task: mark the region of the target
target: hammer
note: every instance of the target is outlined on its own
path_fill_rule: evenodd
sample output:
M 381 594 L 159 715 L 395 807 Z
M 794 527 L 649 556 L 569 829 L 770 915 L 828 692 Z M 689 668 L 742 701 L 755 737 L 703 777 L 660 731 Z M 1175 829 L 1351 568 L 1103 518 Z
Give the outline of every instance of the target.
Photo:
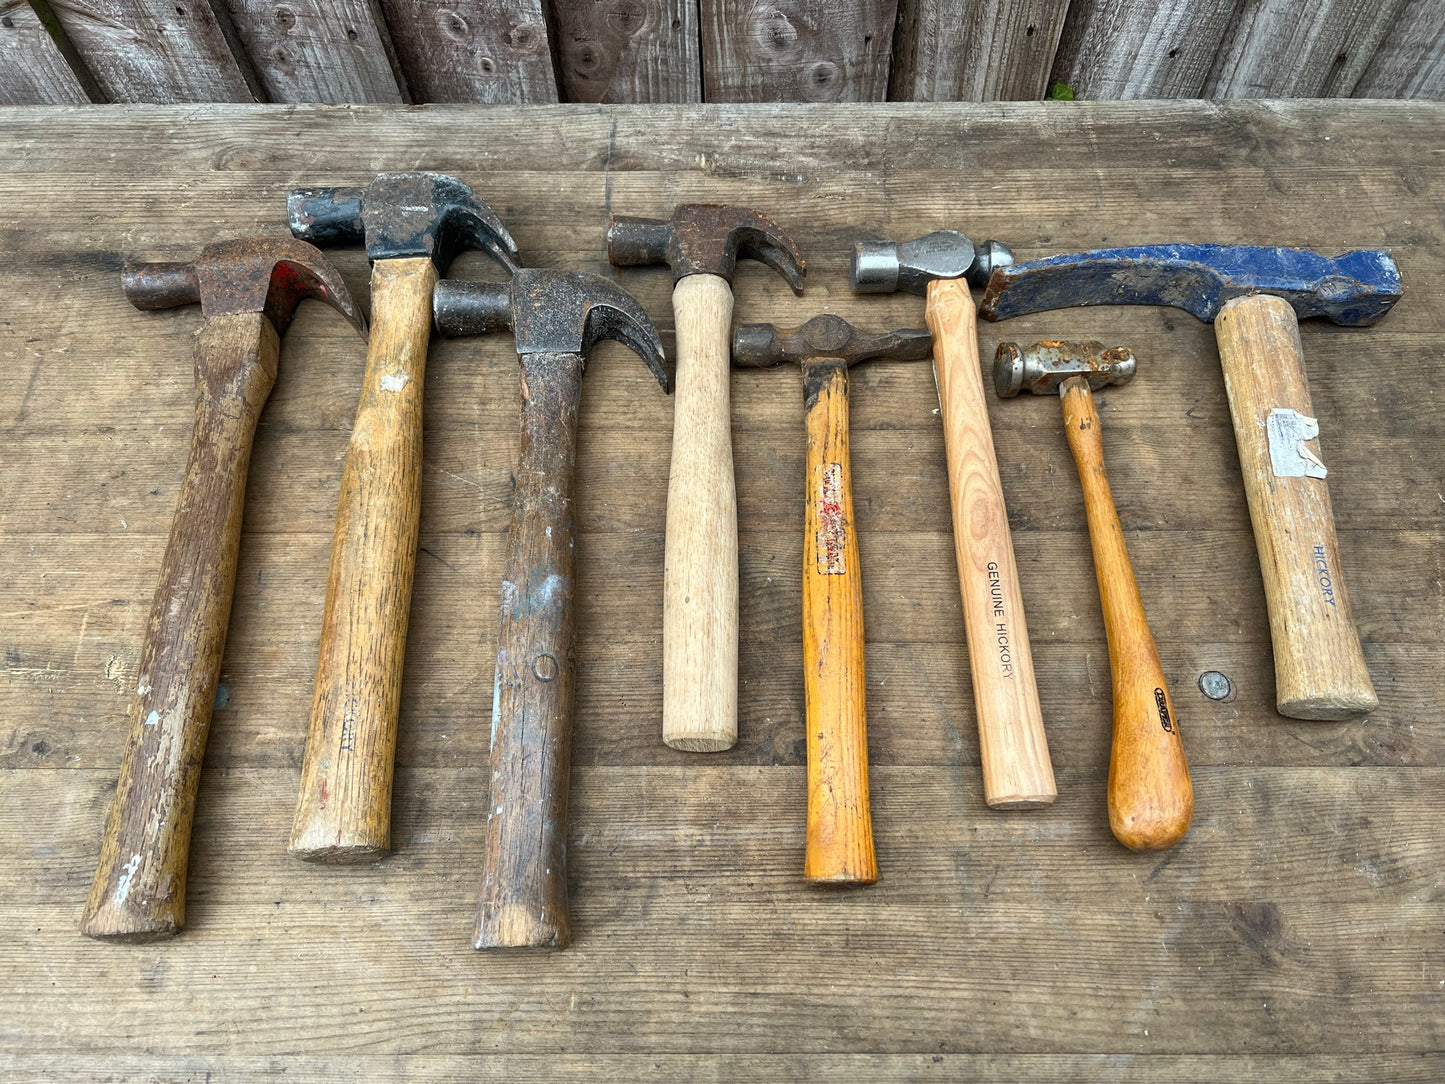
M 1021 390 L 1042 395 L 1057 393 L 1061 399 L 1066 435 L 1081 482 L 1111 662 L 1114 720 L 1107 803 L 1111 828 L 1117 840 L 1133 850 L 1167 849 L 1184 837 L 1192 817 L 1193 793 L 1173 705 L 1143 607 L 1105 470 L 1101 428 L 1091 392 L 1109 385 L 1123 385 L 1133 378 L 1138 362 L 1128 349 L 1105 349 L 1102 343 L 1044 341 L 1025 348 L 1009 342 L 999 344 L 994 363 L 994 386 L 1001 399 L 1016 396 Z
M 803 566 L 804 661 L 808 778 L 808 806 L 805 875 L 809 881 L 839 884 L 873 884 L 877 879 L 868 790 L 861 569 L 853 516 L 849 446 L 848 365 L 872 359 L 915 360 L 931 356 L 932 338 L 926 330 L 910 329 L 879 335 L 864 333 L 836 315 L 818 315 L 795 330 L 781 330 L 770 324 L 739 325 L 733 336 L 733 365 L 768 368 L 790 361 L 800 363 L 803 377 L 806 436 L 806 509 Z
M 619 266 L 668 262 L 676 278 L 673 296 L 677 346 L 674 426 L 665 536 L 663 651 L 663 741 L 670 747 L 694 752 L 731 749 L 737 738 L 738 658 L 738 561 L 736 495 L 731 445 L 728 352 L 733 300 L 730 283 L 737 258 L 754 258 L 782 274 L 796 293 L 801 293 L 805 265 L 793 241 L 769 218 L 747 208 L 723 205 L 680 204 L 669 221 L 614 216 L 606 233 L 610 262 Z
M 977 718 L 986 803 L 994 808 L 1030 808 L 1052 803 L 1057 793 L 1045 736 L 1015 560 L 983 386 L 977 340 L 975 307 L 968 284 L 981 285 L 993 269 L 1013 261 L 1009 249 L 994 240 L 977 247 L 959 231 L 938 231 L 906 243 L 863 241 L 854 246 L 851 284 L 857 293 L 885 293 L 900 290 L 926 295 L 925 319 L 934 337 L 934 365 L 943 422 L 956 555 Z
M 371 263 L 372 334 L 360 401 L 344 463 L 310 721 L 289 852 L 307 861 L 367 862 L 388 853 L 392 781 L 406 636 L 419 526 L 422 455 L 422 387 L 431 323 L 431 296 L 434 283 L 462 248 L 482 248 L 511 272 L 517 266 L 517 245 L 491 209 L 458 180 L 438 173 L 382 173 L 364 188 L 296 189 L 288 197 L 288 218 L 294 235 L 322 243 L 364 241 Z
M 1353 251 L 1331 259 L 1305 250 L 1268 247 L 1176 244 L 1104 250 L 1057 256 L 997 271 L 989 282 L 980 311 L 990 320 L 1061 307 L 1095 304 L 1138 304 L 1177 306 L 1207 322 L 1213 320 L 1263 579 L 1275 658 L 1277 711 L 1292 718 L 1327 720 L 1355 717 L 1375 709 L 1377 701 L 1350 610 L 1340 564 L 1324 463 L 1307 445 L 1320 433 L 1310 400 L 1298 328 L 1299 318 L 1322 316 L 1344 326 L 1371 325 L 1383 317 L 1402 294 L 1398 268 L 1387 251 Z
M 670 387 L 660 339 L 642 307 L 614 282 L 593 274 L 522 268 L 514 273 L 510 285 L 441 280 L 433 292 L 436 330 L 450 337 L 512 329 L 521 366 L 521 444 L 501 599 L 490 750 L 491 778 L 483 882 L 474 937 L 474 948 L 564 948 L 571 937 L 566 884 L 567 797 L 574 705 L 574 489 L 578 415 L 585 353 L 601 338 L 621 341 L 645 361 L 665 391 Z
M 341 278 L 314 246 L 288 238 L 258 238 L 207 245 L 193 262 L 125 264 L 122 281 L 126 295 L 138 309 L 153 310 L 200 302 L 204 323 L 195 345 L 195 414 L 191 446 L 143 645 L 119 778 L 80 931 L 103 941 L 144 942 L 175 935 L 184 924 L 188 850 L 199 777 L 219 675 L 234 586 L 249 460 L 259 415 L 276 379 L 280 339 L 302 298 L 322 299 L 337 308 L 364 337 L 366 328 Z

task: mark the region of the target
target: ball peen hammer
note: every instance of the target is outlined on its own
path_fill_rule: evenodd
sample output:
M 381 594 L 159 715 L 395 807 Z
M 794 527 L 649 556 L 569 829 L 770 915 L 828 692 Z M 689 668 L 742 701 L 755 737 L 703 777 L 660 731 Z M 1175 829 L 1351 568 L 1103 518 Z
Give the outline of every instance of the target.
M 680 204 L 669 221 L 614 216 L 607 231 L 608 257 L 615 266 L 669 263 L 675 279 L 673 298 L 677 345 L 674 424 L 665 537 L 663 658 L 663 740 L 668 746 L 693 752 L 731 749 L 737 739 L 738 663 L 738 556 L 736 494 L 731 443 L 728 348 L 733 302 L 730 283 L 737 258 L 754 258 L 782 274 L 796 293 L 801 293 L 805 264 L 793 241 L 772 219 L 746 208 L 725 205 Z
M 175 935 L 184 924 L 188 851 L 194 807 L 232 602 L 250 454 L 259 417 L 276 378 L 280 341 L 300 300 L 313 297 L 337 308 L 364 337 L 366 328 L 340 276 L 313 246 L 290 238 L 258 238 L 208 245 L 193 262 L 126 264 L 123 273 L 124 292 L 138 309 L 153 310 L 199 302 L 204 320 L 195 349 L 195 414 L 192 442 L 142 648 L 119 779 L 81 929 L 88 937 L 139 943 Z
M 732 358 L 734 366 L 768 368 L 793 361 L 802 368 L 806 434 L 803 608 L 805 700 L 808 777 L 808 803 L 805 875 L 812 882 L 839 884 L 873 884 L 878 876 L 872 833 L 867 766 L 864 638 L 860 558 L 854 525 L 849 446 L 848 366 L 873 359 L 914 360 L 930 357 L 933 339 L 925 329 L 908 329 L 879 335 L 864 333 L 836 315 L 818 315 L 794 330 L 781 330 L 770 324 L 740 325 L 733 334 Z
M 434 291 L 436 329 L 445 336 L 470 335 L 512 329 L 521 367 L 521 444 L 501 599 L 490 750 L 491 781 L 485 850 L 485 873 L 474 936 L 475 948 L 564 948 L 571 937 L 566 882 L 567 805 L 574 704 L 575 478 L 578 415 L 585 355 L 599 339 L 619 340 L 645 361 L 665 391 L 670 387 L 661 341 L 642 307 L 616 283 L 593 274 L 522 268 L 508 285 L 441 280 Z
M 912 292 L 926 296 L 925 319 L 934 338 L 934 365 L 942 415 L 957 565 L 979 733 L 985 800 L 994 808 L 1030 808 L 1053 803 L 1057 793 L 1042 720 L 1020 587 L 985 397 L 977 344 L 976 309 L 968 287 L 984 283 L 992 270 L 1013 261 L 1008 248 L 995 240 L 977 246 L 958 231 L 937 231 L 910 242 L 862 241 L 853 246 L 852 287 L 858 293 Z
M 1073 305 L 1169 305 L 1214 324 L 1253 530 L 1259 555 L 1275 659 L 1277 711 L 1290 718 L 1326 720 L 1352 718 L 1373 710 L 1378 703 L 1353 620 L 1342 574 L 1324 463 L 1306 444 L 1318 436 L 1319 426 L 1312 409 L 1298 328 L 1300 318 L 1320 316 L 1345 326 L 1371 325 L 1381 319 L 1402 295 L 1399 268 L 1386 250 L 1360 250 L 1329 258 L 1307 250 L 1251 246 L 1174 244 L 1102 250 L 1057 256 L 998 270 L 989 281 L 980 312 L 990 320 Z
M 1106 349 L 1102 343 L 1045 341 L 1025 348 L 1009 342 L 999 344 L 994 363 L 994 387 L 1001 399 L 1015 396 L 1021 391 L 1060 397 L 1067 441 L 1074 457 L 1081 484 L 1111 662 L 1113 711 L 1113 737 L 1107 793 L 1108 818 L 1116 839 L 1133 850 L 1167 849 L 1184 837 L 1193 815 L 1193 793 L 1175 712 L 1153 637 L 1149 628 L 1105 469 L 1100 421 L 1093 400 L 1093 391 L 1130 382 L 1138 362 L 1129 349 Z
M 371 264 L 372 331 L 362 391 L 343 470 L 309 728 L 289 851 L 306 860 L 337 862 L 371 861 L 389 852 L 391 793 L 404 655 L 419 526 L 422 455 L 422 389 L 430 331 L 432 286 L 462 248 L 482 248 L 511 272 L 518 265 L 517 245 L 495 214 L 460 181 L 440 173 L 383 173 L 363 188 L 297 189 L 287 199 L 292 233 L 324 244 L 364 241 Z

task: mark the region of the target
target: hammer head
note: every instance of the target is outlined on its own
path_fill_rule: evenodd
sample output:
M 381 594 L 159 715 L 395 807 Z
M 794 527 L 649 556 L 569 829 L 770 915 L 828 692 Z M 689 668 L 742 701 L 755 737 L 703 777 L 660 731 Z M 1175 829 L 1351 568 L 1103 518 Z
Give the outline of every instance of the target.
M 433 312 L 437 332 L 447 336 L 461 336 L 513 329 L 517 353 L 585 354 L 600 339 L 618 340 L 638 354 L 646 363 L 664 390 L 670 392 L 670 378 L 664 364 L 664 350 L 657 332 L 642 306 L 615 282 L 595 274 L 544 269 L 517 269 L 509 283 L 467 282 L 443 279 L 434 287 Z
M 400 258 L 430 257 L 442 274 L 462 249 L 480 247 L 512 273 L 519 265 L 518 246 L 491 208 L 458 179 L 442 174 L 425 172 L 381 173 L 367 186 L 293 189 L 287 200 L 289 226 L 295 236 L 322 244 L 345 244 L 364 239 L 370 261 Z
M 806 265 L 793 240 L 770 218 L 748 208 L 711 204 L 685 204 L 677 206 L 670 221 L 614 215 L 607 232 L 609 262 L 620 267 L 665 262 L 673 268 L 675 281 L 692 274 L 713 274 L 731 281 L 737 258 L 753 258 L 782 274 L 796 294 L 801 294 Z
M 1370 325 L 1382 318 L 1402 295 L 1399 269 L 1387 250 L 1356 250 L 1330 259 L 1309 250 L 1248 246 L 1172 244 L 1111 249 L 1056 256 L 996 270 L 990 279 L 978 312 L 991 321 L 1049 309 L 1087 305 L 1153 305 L 1179 307 L 1202 320 L 1212 323 L 1226 302 L 1244 295 L 1266 293 L 1284 298 L 1300 318 L 1323 317 L 1341 325 Z
M 1110 385 L 1122 385 L 1133 379 L 1137 366 L 1135 355 L 1128 348 L 1106 348 L 1098 341 L 1081 342 L 1039 341 L 1025 348 L 1014 342 L 1001 342 L 996 353 L 993 372 L 995 389 L 1000 398 L 1015 397 L 1021 390 L 1036 394 L 1055 394 L 1067 378 L 1084 377 L 1091 391 Z
M 965 279 L 972 285 L 984 285 L 994 269 L 1013 263 L 1009 248 L 998 241 L 987 241 L 978 246 L 959 231 L 936 231 L 910 242 L 861 241 L 854 244 L 850 277 L 853 291 L 860 293 L 890 293 L 900 290 L 921 295 L 926 293 L 928 282 L 937 279 Z
M 205 247 L 193 262 L 126 262 L 121 279 L 126 296 L 138 309 L 153 310 L 200 302 L 203 317 L 263 311 L 280 335 L 285 333 L 300 299 L 311 298 L 327 302 L 341 312 L 364 337 L 365 324 L 342 279 L 317 248 L 300 240 L 282 237 L 261 237 L 217 243 Z
M 881 334 L 870 333 L 859 330 L 842 318 L 831 313 L 813 317 L 797 329 L 780 329 L 771 324 L 743 324 L 735 329 L 732 345 L 732 362 L 737 367 L 771 368 L 788 361 L 801 363 L 824 358 L 841 360 L 850 365 L 871 359 L 916 360 L 932 357 L 932 336 L 926 329 L 903 329 Z

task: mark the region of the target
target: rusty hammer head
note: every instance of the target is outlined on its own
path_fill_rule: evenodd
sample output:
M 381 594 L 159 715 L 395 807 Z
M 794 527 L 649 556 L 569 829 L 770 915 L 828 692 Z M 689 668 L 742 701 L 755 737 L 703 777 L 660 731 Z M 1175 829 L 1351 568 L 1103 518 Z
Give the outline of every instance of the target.
M 1058 393 L 1066 380 L 1076 377 L 1085 379 L 1091 392 L 1109 385 L 1122 385 L 1133 379 L 1137 366 L 1135 355 L 1128 348 L 1106 348 L 1099 341 L 1069 342 L 1049 340 L 1037 342 L 1025 348 L 1014 342 L 1000 342 L 996 353 L 993 372 L 995 390 L 1000 398 L 1014 397 L 1021 391 L 1042 395 Z
M 614 215 L 606 233 L 609 261 L 620 267 L 665 262 L 673 269 L 675 281 L 693 274 L 712 274 L 731 281 L 737 258 L 752 258 L 774 269 L 788 281 L 795 294 L 801 294 L 806 265 L 794 242 L 772 219 L 748 208 L 711 204 L 678 204 L 670 221 Z
M 977 246 L 961 232 L 945 230 L 931 233 L 909 242 L 861 241 L 854 244 L 850 277 L 853 291 L 860 293 L 890 293 L 900 290 L 920 295 L 926 294 L 928 282 L 937 279 L 965 279 L 973 286 L 983 285 L 995 269 L 1012 263 L 1012 255 L 1008 247 L 997 241 L 987 241 Z
M 898 360 L 920 360 L 931 356 L 933 336 L 925 329 L 903 329 L 881 334 L 863 332 L 836 314 L 820 314 L 796 329 L 781 329 L 767 323 L 739 325 L 733 334 L 732 361 L 738 367 L 771 368 L 786 362 L 805 362 L 824 359 L 839 360 L 848 365 L 875 359 Z
M 1254 293 L 1280 296 L 1292 306 L 1298 318 L 1323 317 L 1342 325 L 1370 325 L 1382 318 L 1402 295 L 1399 269 L 1387 250 L 1356 250 L 1331 258 L 1303 249 L 1209 244 L 1170 244 L 1111 249 L 1061 255 L 999 269 L 991 276 L 978 312 L 991 321 L 1050 309 L 1087 305 L 1149 305 L 1178 307 L 1207 322 L 1212 322 L 1228 301 Z
M 617 340 L 636 352 L 646 363 L 665 391 L 670 391 L 670 377 L 664 365 L 664 351 L 658 334 L 640 303 L 614 282 L 596 274 L 545 269 L 518 269 L 508 283 L 467 282 L 447 279 L 437 281 L 433 296 L 433 316 L 438 332 L 451 338 L 513 329 L 518 354 L 548 353 L 584 355 L 599 339 Z
M 369 260 L 430 257 L 441 275 L 463 248 L 482 248 L 512 273 L 520 265 L 518 246 L 491 208 L 473 194 L 469 187 L 451 176 L 427 172 L 381 173 L 365 187 L 295 188 L 287 200 L 289 226 L 296 237 L 322 244 L 345 244 L 364 239 Z
M 302 241 L 283 237 L 262 237 L 210 244 L 191 262 L 126 262 L 121 279 L 127 298 L 140 310 L 155 310 L 200 302 L 203 317 L 262 311 L 280 334 L 284 333 L 300 300 L 311 297 L 328 303 L 342 313 L 362 335 L 366 333 L 365 324 L 342 279 L 317 248 Z

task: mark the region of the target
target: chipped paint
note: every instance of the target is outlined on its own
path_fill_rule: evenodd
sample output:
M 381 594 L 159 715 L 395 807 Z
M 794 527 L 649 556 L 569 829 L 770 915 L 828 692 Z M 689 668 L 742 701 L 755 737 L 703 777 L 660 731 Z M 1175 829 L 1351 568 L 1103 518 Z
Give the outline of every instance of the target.
M 411 381 L 410 375 L 403 373 L 387 373 L 380 378 L 380 386 L 382 390 L 393 393 L 402 391 Z
M 128 896 L 132 883 L 141 863 L 141 857 L 140 853 L 134 853 L 123 868 L 123 872 L 117 883 L 116 900 L 117 904 L 124 904 Z

